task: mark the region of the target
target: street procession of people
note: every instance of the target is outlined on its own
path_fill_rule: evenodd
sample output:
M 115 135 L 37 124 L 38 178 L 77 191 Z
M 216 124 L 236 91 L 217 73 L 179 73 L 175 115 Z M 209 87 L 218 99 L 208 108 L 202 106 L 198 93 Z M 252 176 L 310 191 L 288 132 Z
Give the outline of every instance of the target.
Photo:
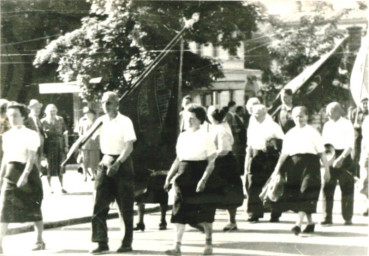
M 181 255 L 186 224 L 195 227 L 205 234 L 203 255 L 213 254 L 212 232 L 217 209 L 227 209 L 230 222 L 222 229 L 227 233 L 238 229 L 236 218 L 244 218 L 250 223 L 257 223 L 270 211 L 270 222 L 277 223 L 283 212 L 291 211 L 296 213 L 296 222 L 291 228 L 291 234 L 313 233 L 317 227 L 312 217 L 317 211 L 317 203 L 321 193 L 323 200 L 323 210 L 319 229 L 334 224 L 332 216 L 335 189 L 338 183 L 342 193 L 342 216 L 345 225 L 352 225 L 354 198 L 355 180 L 359 180 L 362 192 L 368 199 L 369 115 L 364 115 L 361 128 L 362 140 L 361 154 L 356 162 L 351 156 L 355 146 L 355 135 L 354 124 L 347 118 L 341 103 L 333 102 L 326 106 L 327 119 L 321 132 L 308 123 L 309 111 L 305 106 L 294 105 L 292 91 L 286 89 L 281 92 L 282 106 L 274 116 L 268 115 L 268 108 L 257 98 L 250 98 L 244 108 L 236 114 L 236 102 L 231 102 L 226 106 L 202 106 L 193 102 L 189 94 L 183 98 L 182 110 L 179 114 L 179 132 L 176 147 L 176 155 L 161 188 L 156 188 L 154 201 L 162 206 L 160 230 L 167 229 L 165 216 L 168 206 L 168 191 L 172 189 L 174 196 L 171 220 L 175 227 L 175 237 L 172 248 L 164 252 L 168 255 Z M 48 104 L 45 109 L 45 118 L 39 118 L 43 104 L 34 99 L 27 105 L 1 99 L 1 157 L 0 182 L 1 186 L 0 203 L 0 253 L 2 253 L 2 243 L 9 223 L 34 222 L 36 232 L 35 251 L 47 248 L 43 238 L 43 219 L 41 209 L 43 195 L 41 175 L 47 175 L 49 183 L 52 176 L 59 176 L 61 193 L 68 193 L 63 186 L 64 169 L 60 167 L 68 148 L 65 125 L 62 117 L 58 116 L 56 105 Z M 94 146 L 83 147 L 83 157 L 87 158 L 83 164 L 85 181 L 89 172 L 95 185 L 94 202 L 92 220 L 92 241 L 98 246 L 91 251 L 92 255 L 109 252 L 108 228 L 106 223 L 111 203 L 116 202 L 125 233 L 117 253 L 131 252 L 134 230 L 143 230 L 144 199 L 135 199 L 135 171 L 131 156 L 137 139 L 134 126 L 130 118 L 119 112 L 119 98 L 116 92 L 109 91 L 104 93 L 101 99 L 103 115 L 95 119 L 96 112 L 88 108 L 84 109 L 85 117 L 80 120 L 80 135 L 85 134 L 95 121 L 103 123 L 91 138 Z M 140 204 L 141 213 L 139 222 L 134 229 L 134 200 Z M 238 207 L 243 207 L 247 216 L 235 216 Z M 47 171 L 43 170 L 42 161 L 48 161 Z M 360 169 L 360 179 L 355 172 L 356 168 Z M 362 113 L 368 113 L 368 109 L 363 109 Z M 364 104 L 369 99 L 363 99 Z

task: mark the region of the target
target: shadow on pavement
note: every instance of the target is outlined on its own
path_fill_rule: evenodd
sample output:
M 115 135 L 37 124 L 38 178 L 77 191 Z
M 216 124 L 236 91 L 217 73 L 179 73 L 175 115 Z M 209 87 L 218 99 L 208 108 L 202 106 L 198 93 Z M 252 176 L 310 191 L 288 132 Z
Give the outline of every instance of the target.
M 324 255 L 341 255 L 339 256 L 367 255 L 368 251 L 368 248 L 364 246 L 332 245 L 322 244 L 296 243 L 279 242 L 264 242 L 247 242 L 225 243 L 218 243 L 214 244 L 214 251 L 213 255 L 259 255 L 276 254 L 280 253 L 282 255 L 288 254 L 307 255 L 315 255 L 319 256 Z M 224 252 L 217 254 L 217 248 L 221 249 L 225 249 L 240 250 L 235 253 L 234 252 L 228 253 Z M 184 246 L 204 247 L 202 245 L 196 244 L 185 244 Z M 249 252 L 254 251 L 256 252 Z

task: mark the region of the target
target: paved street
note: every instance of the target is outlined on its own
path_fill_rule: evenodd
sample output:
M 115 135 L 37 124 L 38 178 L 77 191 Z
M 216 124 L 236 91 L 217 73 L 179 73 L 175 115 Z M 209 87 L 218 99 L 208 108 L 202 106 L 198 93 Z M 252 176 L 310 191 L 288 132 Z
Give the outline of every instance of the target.
M 227 212 L 218 210 L 215 225 L 215 233 L 213 239 L 215 255 L 264 255 L 269 256 L 276 255 L 280 256 L 305 255 L 359 255 L 368 255 L 366 246 L 368 243 L 366 219 L 355 215 L 355 226 L 343 226 L 341 221 L 336 225 L 324 228 L 317 226 L 315 235 L 307 237 L 295 237 L 289 230 L 293 224 L 293 214 L 284 214 L 280 223 L 274 224 L 264 221 L 257 224 L 249 224 L 245 222 L 245 217 L 240 209 L 238 213 L 238 221 L 239 231 L 227 233 L 220 231 L 227 222 Z M 32 233 L 26 233 L 6 237 L 4 248 L 7 255 L 89 255 L 88 251 L 95 245 L 90 242 L 91 231 L 89 223 L 48 230 L 44 233 L 47 250 L 42 252 L 30 253 L 29 248 L 33 245 L 34 238 Z M 170 247 L 173 236 L 173 225 L 169 225 L 168 231 L 158 231 L 159 214 L 155 213 L 146 216 L 146 231 L 135 232 L 133 247 L 135 251 L 125 255 L 163 255 L 165 250 Z M 204 235 L 188 227 L 184 237 L 182 248 L 183 255 L 201 255 Z M 109 229 L 111 255 L 115 254 L 114 250 L 119 247 L 121 236 L 118 219 L 108 221 Z M 21 241 L 23 246 L 18 246 Z
M 250 224 L 246 222 L 246 216 L 243 211 L 244 207 L 239 208 L 237 218 L 239 231 L 225 233 L 221 231 L 223 227 L 227 222 L 227 215 L 225 211 L 218 210 L 214 227 L 215 232 L 213 239 L 215 255 L 286 255 L 290 256 L 295 255 L 367 255 L 368 233 L 368 218 L 359 215 L 364 209 L 363 198 L 360 194 L 356 194 L 354 226 L 344 226 L 340 213 L 339 197 L 340 193 L 339 188 L 336 193 L 336 201 L 334 211 L 334 225 L 330 227 L 317 226 L 315 235 L 307 237 L 296 237 L 289 231 L 293 224 L 296 217 L 291 213 L 282 214 L 281 223 L 272 224 L 268 222 L 269 214 L 266 214 L 265 219 L 257 224 Z M 93 182 L 83 182 L 81 175 L 74 171 L 68 171 L 65 178 L 66 188 L 70 193 L 66 195 L 57 193 L 51 194 L 45 186 L 45 199 L 43 205 L 45 223 L 51 224 L 63 221 L 73 220 L 81 220 L 73 223 L 82 223 L 84 219 L 84 224 L 72 225 L 46 230 L 44 234 L 44 238 L 47 245 L 47 250 L 33 253 L 29 251 L 34 242 L 34 234 L 30 232 L 7 236 L 4 241 L 4 248 L 6 255 L 89 255 L 89 250 L 96 245 L 90 243 L 91 229 L 89 219 L 91 213 Z M 171 246 L 171 242 L 174 235 L 174 226 L 169 224 L 167 231 L 158 231 L 159 213 L 152 213 L 145 216 L 146 231 L 135 232 L 133 248 L 134 252 L 125 255 L 163 255 L 163 252 Z M 184 237 L 182 249 L 183 255 L 197 255 L 201 254 L 204 241 L 204 235 L 188 227 Z M 113 219 L 108 222 L 109 228 L 111 255 L 119 247 L 121 236 L 118 219 Z M 315 221 L 319 221 L 321 217 L 319 213 L 315 216 Z M 168 223 L 170 218 L 170 211 L 168 211 L 167 217 Z M 321 212 L 321 201 L 318 206 L 318 211 Z M 23 225 L 18 224 L 9 227 L 18 227 Z M 147 205 L 152 209 L 155 205 Z

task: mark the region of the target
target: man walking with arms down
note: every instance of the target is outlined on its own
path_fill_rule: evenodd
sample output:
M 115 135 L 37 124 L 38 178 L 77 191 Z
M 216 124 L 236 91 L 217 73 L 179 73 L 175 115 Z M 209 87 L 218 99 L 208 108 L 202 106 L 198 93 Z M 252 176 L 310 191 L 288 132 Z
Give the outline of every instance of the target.
M 132 251 L 133 229 L 134 182 L 134 176 L 133 163 L 130 155 L 133 150 L 133 144 L 136 139 L 132 120 L 118 112 L 119 100 L 118 95 L 113 92 L 105 92 L 101 100 L 103 110 L 105 114 L 97 120 L 103 123 L 99 130 L 102 158 L 95 182 L 96 194 L 92 219 L 92 241 L 98 243 L 98 247 L 90 252 L 93 254 L 100 254 L 109 251 L 106 221 L 110 203 L 116 200 L 121 215 L 125 225 L 125 233 L 121 247 L 116 251 L 119 253 Z
M 350 121 L 343 117 L 343 110 L 340 104 L 336 102 L 333 102 L 328 105 L 326 109 L 329 120 L 324 125 L 322 134 L 323 140 L 325 144 L 331 144 L 335 149 L 336 158 L 332 165 L 330 173 L 331 175 L 329 182 L 325 182 L 323 190 L 323 210 L 324 220 L 320 223 L 323 225 L 331 225 L 333 220 L 332 218 L 332 214 L 335 190 L 338 182 L 342 195 L 341 202 L 342 216 L 345 222 L 345 225 L 351 225 L 352 223 L 354 199 L 354 168 L 352 159 L 350 154 L 354 146 L 354 128 Z

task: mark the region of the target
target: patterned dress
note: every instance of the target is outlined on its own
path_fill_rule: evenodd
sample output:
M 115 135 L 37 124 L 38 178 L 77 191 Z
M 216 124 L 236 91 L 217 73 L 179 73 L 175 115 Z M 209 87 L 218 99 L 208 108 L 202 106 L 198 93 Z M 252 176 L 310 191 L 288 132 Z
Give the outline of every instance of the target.
M 67 129 L 64 121 L 62 117 L 56 116 L 56 120 L 52 122 L 46 118 L 43 118 L 41 121 L 43 131 L 46 136 L 44 148 L 46 157 L 48 162 L 48 174 L 51 176 L 56 176 L 60 175 L 61 171 L 62 171 L 60 166 L 62 161 L 65 156 L 64 150 L 65 146 L 63 134 Z

